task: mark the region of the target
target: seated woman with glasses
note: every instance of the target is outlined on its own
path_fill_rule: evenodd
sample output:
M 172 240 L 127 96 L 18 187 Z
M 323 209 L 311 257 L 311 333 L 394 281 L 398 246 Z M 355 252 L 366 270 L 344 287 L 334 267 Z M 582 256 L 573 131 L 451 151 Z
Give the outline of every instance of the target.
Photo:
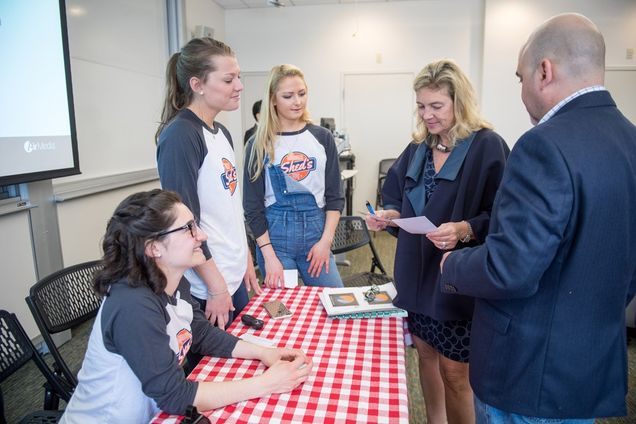
M 62 417 L 61 423 L 113 422 L 146 423 L 160 410 L 173 414 L 184 414 L 188 405 L 195 405 L 201 412 L 241 401 L 271 394 L 289 392 L 304 382 L 311 372 L 312 361 L 300 350 L 261 347 L 241 340 L 210 324 L 191 296 L 187 280 L 182 277 L 185 270 L 206 261 L 201 248 L 207 237 L 198 227 L 191 212 L 172 191 L 152 190 L 131 195 L 118 206 L 108 223 L 103 242 L 103 268 L 95 277 L 95 289 L 104 298 L 94 323 L 83 364 L 78 376 L 79 383 Z M 222 382 L 197 382 L 186 380 L 181 366 L 189 349 L 204 355 L 260 360 L 268 368 L 261 374 L 248 379 Z

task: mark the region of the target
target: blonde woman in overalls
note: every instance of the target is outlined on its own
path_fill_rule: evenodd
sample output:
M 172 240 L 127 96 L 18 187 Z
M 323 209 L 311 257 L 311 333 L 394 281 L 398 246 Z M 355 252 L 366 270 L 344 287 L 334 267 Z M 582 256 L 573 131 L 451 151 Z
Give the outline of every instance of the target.
M 293 65 L 279 65 L 271 70 L 261 111 L 261 119 L 255 135 L 247 143 L 244 173 L 244 208 L 247 221 L 257 241 L 257 261 L 267 287 L 275 288 L 284 286 L 284 270 L 297 270 L 305 285 L 316 286 L 343 287 L 331 248 L 334 235 L 344 204 L 337 151 L 333 136 L 327 129 L 312 124 L 306 111 L 307 97 L 307 87 L 302 71 Z

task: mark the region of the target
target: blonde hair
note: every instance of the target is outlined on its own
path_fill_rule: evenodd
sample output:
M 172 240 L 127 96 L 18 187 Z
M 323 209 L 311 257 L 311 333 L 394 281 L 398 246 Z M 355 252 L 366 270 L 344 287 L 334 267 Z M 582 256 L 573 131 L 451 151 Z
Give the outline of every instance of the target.
M 264 169 L 265 155 L 269 156 L 270 160 L 274 160 L 274 145 L 277 135 L 280 131 L 280 123 L 274 103 L 275 96 L 283 79 L 290 77 L 300 77 L 307 88 L 303 72 L 298 67 L 288 64 L 284 64 L 273 67 L 270 72 L 261 107 L 259 123 L 255 135 L 255 139 L 252 145 L 250 158 L 248 166 L 251 175 L 250 180 L 255 181 Z M 306 123 L 311 123 L 308 111 L 305 109 L 300 119 Z
M 441 60 L 426 65 L 415 78 L 412 89 L 416 92 L 423 88 L 436 89 L 446 88 L 450 97 L 453 101 L 454 123 L 449 132 L 451 147 L 455 145 L 456 141 L 467 137 L 473 132 L 485 128 L 492 128 L 491 124 L 480 116 L 473 87 L 468 78 L 455 62 L 448 60 Z M 430 134 L 421 116 L 418 113 L 416 121 L 416 129 L 412 136 L 416 144 L 425 143 L 431 147 L 441 141 L 438 135 Z

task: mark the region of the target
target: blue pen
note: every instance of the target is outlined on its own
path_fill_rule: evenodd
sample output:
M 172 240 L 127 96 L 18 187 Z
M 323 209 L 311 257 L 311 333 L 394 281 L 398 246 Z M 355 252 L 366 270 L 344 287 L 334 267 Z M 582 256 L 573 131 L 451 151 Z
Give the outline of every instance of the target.
M 367 209 L 371 215 L 376 215 L 376 213 L 374 209 L 368 200 L 367 202 L 366 200 L 366 205 Z

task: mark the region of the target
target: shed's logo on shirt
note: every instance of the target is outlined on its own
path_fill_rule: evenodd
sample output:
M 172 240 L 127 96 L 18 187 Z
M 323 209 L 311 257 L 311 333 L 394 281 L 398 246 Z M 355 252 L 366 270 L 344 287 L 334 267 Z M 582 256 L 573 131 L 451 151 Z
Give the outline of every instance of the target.
M 312 157 L 309 157 L 303 153 L 295 151 L 287 154 L 281 159 L 280 166 L 283 172 L 296 181 L 300 181 L 306 178 L 310 173 L 312 171 L 316 169 L 316 159 Z
M 224 189 L 229 190 L 231 195 L 233 195 L 236 189 L 237 185 L 237 173 L 236 168 L 227 158 L 222 158 L 222 162 L 224 171 L 221 175 L 221 179 Z
M 184 328 L 177 333 L 176 337 L 178 345 L 177 359 L 179 364 L 182 364 L 191 346 L 192 342 L 192 335 L 190 329 Z

